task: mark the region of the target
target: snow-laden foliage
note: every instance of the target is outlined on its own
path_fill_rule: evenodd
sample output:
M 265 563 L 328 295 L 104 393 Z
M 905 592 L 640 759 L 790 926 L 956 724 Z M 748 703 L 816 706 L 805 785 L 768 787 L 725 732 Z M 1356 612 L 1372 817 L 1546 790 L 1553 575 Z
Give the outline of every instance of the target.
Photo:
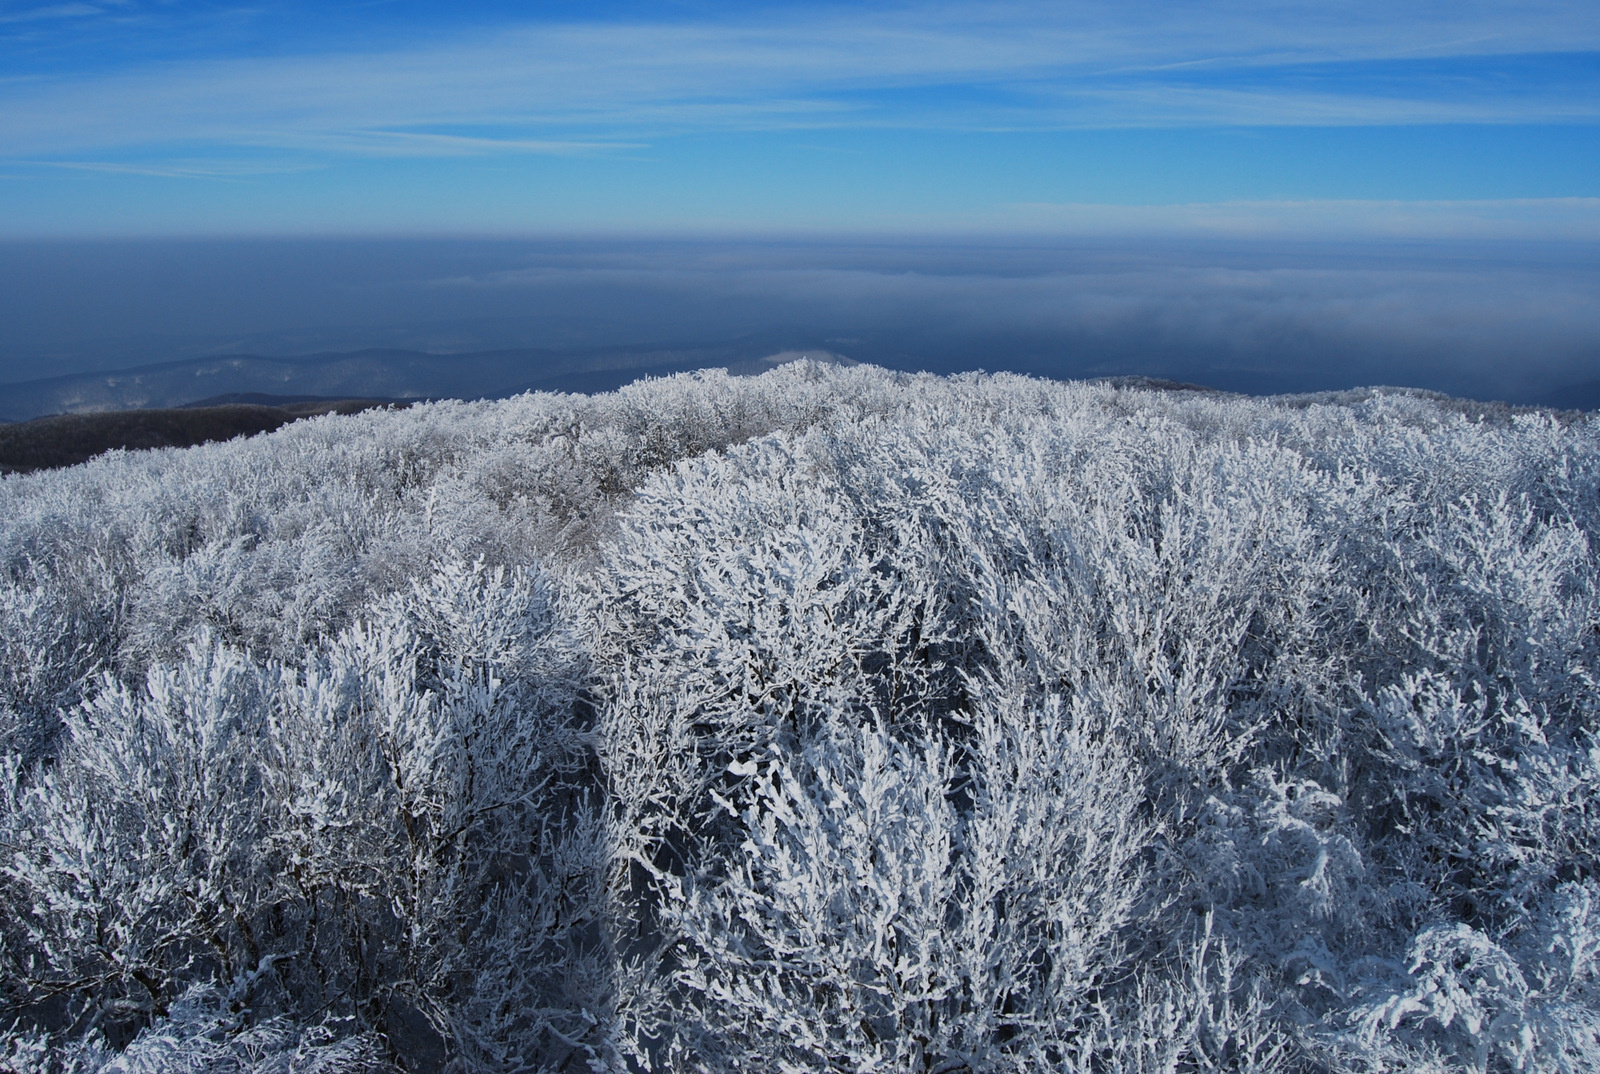
M 107 677 L 92 700 L 67 712 L 62 740 L 49 764 L 12 772 L 3 874 L 12 916 L 5 939 L 7 1000 L 51 1028 L 123 1041 L 154 1055 L 188 1054 L 194 1040 L 232 1049 L 176 1014 L 198 983 L 226 990 L 236 1017 L 248 1009 L 281 1012 L 272 1034 L 298 1023 L 326 1034 L 345 1023 L 412 1054 L 500 1055 L 511 1033 L 561 1032 L 567 999 L 593 977 L 590 928 L 601 835 L 591 794 L 574 778 L 587 764 L 574 718 L 582 655 L 553 614 L 546 584 L 525 572 L 445 565 L 307 654 L 301 667 L 259 661 L 207 634 L 193 641 L 182 660 L 153 666 L 137 688 Z
M 0 1010 L 0 1070 L 1435 1071 L 1600 1071 L 1600 571 L 1600 431 L 1593 425 L 1385 391 L 1271 401 L 989 377 L 943 379 L 796 364 L 750 380 L 700 373 L 590 398 L 546 395 L 319 419 L 244 442 L 102 459 L 68 471 L 0 480 Z

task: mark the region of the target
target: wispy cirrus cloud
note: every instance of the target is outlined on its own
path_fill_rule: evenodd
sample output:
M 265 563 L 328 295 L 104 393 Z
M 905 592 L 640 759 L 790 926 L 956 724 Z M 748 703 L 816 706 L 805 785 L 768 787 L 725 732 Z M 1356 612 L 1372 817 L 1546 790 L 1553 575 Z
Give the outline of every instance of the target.
M 34 22 L 45 20 L 76 18 L 101 14 L 103 9 L 95 5 L 86 3 L 65 3 L 34 7 L 11 11 L 0 11 L 0 24 L 10 24 Z
M 347 155 L 594 151 L 695 131 L 891 126 L 963 129 L 1588 122 L 1600 115 L 1600 6 L 1547 0 L 1524 4 L 1383 5 L 1375 3 L 979 5 L 960 3 L 871 11 L 807 8 L 696 20 L 501 25 L 375 49 L 349 44 L 284 55 L 215 57 L 14 78 L 0 85 L 0 156 L 11 158 L 86 154 L 191 152 L 194 146 L 268 147 Z M 1507 90 L 1506 68 L 1529 56 L 1566 55 L 1565 74 Z M 69 4 L 29 11 L 92 9 L 92 5 Z
M 1158 205 L 1057 204 L 1037 203 L 1011 205 L 977 225 L 997 231 L 1131 236 L 1143 234 L 1238 239 L 1386 239 L 1557 240 L 1600 241 L 1600 198 L 1571 197 L 1536 199 L 1476 199 L 1420 201 L 1353 199 L 1245 200 L 1226 202 Z
M 106 174 L 166 178 L 230 180 L 308 170 L 317 165 L 303 163 L 298 165 L 282 159 L 260 162 L 230 159 L 214 160 L 192 160 L 174 159 L 151 164 L 85 160 L 47 161 L 36 162 L 36 166 L 73 171 Z

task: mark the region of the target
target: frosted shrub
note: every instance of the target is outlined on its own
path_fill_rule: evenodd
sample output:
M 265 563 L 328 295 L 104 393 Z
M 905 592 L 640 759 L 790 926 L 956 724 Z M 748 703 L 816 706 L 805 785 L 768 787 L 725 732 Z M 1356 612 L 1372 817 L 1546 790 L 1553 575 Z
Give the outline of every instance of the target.
M 146 1029 L 119 1054 L 93 1045 L 56 1057 L 42 1051 L 34 1057 L 44 1072 L 52 1063 L 63 1074 L 318 1074 L 379 1074 L 392 1068 L 383 1062 L 377 1040 L 365 1035 L 337 1036 L 324 1026 L 303 1029 L 284 1017 L 272 1018 L 252 1024 L 238 1009 L 237 999 L 205 986 L 194 986 L 174 1003 L 169 1016 Z
M 271 880 L 260 859 L 269 823 L 257 761 L 266 733 L 266 677 L 238 653 L 202 643 L 176 668 L 156 667 L 138 692 L 111 682 L 91 703 L 69 714 L 62 757 L 22 791 L 5 833 L 13 851 L 3 874 L 22 912 L 7 926 L 13 959 L 8 991 L 25 1001 L 87 996 L 94 1009 L 80 1016 L 115 1036 L 152 1014 L 162 1015 L 194 974 L 227 978 L 247 971 L 250 925 L 269 895 Z
M 880 727 L 827 725 L 794 760 L 750 764 L 748 802 L 739 816 L 746 839 L 718 874 L 689 884 L 664 915 L 678 933 L 678 973 L 693 1014 L 679 1029 L 683 1063 L 712 1069 L 767 1064 L 798 1071 L 824 1068 L 839 1055 L 866 1069 L 1035 1069 L 1058 1064 L 1092 1013 L 1093 994 L 1127 969 L 1117 934 L 1144 902 L 1137 861 L 1149 835 L 1134 817 L 1139 795 L 1128 774 L 1077 720 L 1052 705 L 1042 713 L 987 714 L 979 719 L 970 757 L 962 757 L 936 734 L 907 746 Z
M 72 1026 L 120 1041 L 172 1014 L 193 983 L 213 982 L 252 1010 L 306 1019 L 331 1011 L 402 1050 L 491 1056 L 528 1045 L 552 1019 L 587 1024 L 565 1007 L 573 981 L 604 987 L 572 932 L 583 928 L 598 833 L 572 780 L 585 763 L 572 721 L 582 661 L 554 617 L 549 587 L 534 575 L 448 565 L 323 645 L 300 669 L 261 664 L 215 639 L 198 640 L 179 664 L 155 664 L 138 690 L 108 679 L 94 700 L 70 713 L 60 759 L 19 784 L 7 825 L 6 889 L 26 911 L 7 925 L 7 994 L 26 1009 L 62 1011 Z M 492 950 L 513 973 L 480 974 L 481 959 Z M 246 1045 L 215 1035 L 204 1037 L 229 1054 Z
M 763 442 L 728 458 L 699 462 L 644 492 L 614 561 L 619 575 L 596 603 L 617 676 L 604 756 L 618 789 L 620 839 L 633 861 L 618 882 L 631 893 L 647 873 L 663 902 L 631 928 L 661 929 L 664 956 L 698 968 L 679 982 L 714 1001 L 696 1007 L 693 1040 L 642 1045 L 645 1050 L 678 1047 L 708 1066 L 797 1036 L 796 1025 L 869 1027 L 845 1039 L 812 1036 L 789 1060 L 801 1069 L 838 1052 L 872 1068 L 910 1062 L 908 1047 L 930 1065 L 983 1054 L 982 1066 L 1059 1062 L 1088 1030 L 1087 996 L 1126 963 L 1158 957 L 1164 943 L 1140 922 L 1162 918 L 1180 890 L 1170 876 L 1145 885 L 1142 868 L 1155 860 L 1145 803 L 1180 771 L 1208 780 L 1249 742 L 1228 710 L 1230 686 L 1246 677 L 1238 648 L 1257 601 L 1245 590 L 1255 559 L 1237 554 L 1243 511 L 1212 508 L 1227 528 L 1194 522 L 1192 541 L 1215 542 L 1216 579 L 1199 579 L 1173 506 L 1149 505 L 1162 527 L 1150 538 L 1108 514 L 1082 525 L 1082 511 L 1108 507 L 1105 490 L 1039 488 L 1026 470 L 1054 462 L 990 434 L 980 450 L 957 431 L 939 447 L 915 423 L 867 429 L 871 450 L 830 438 Z M 712 969 L 741 981 L 762 976 L 737 966 L 781 963 L 795 951 L 775 937 L 819 923 L 842 889 L 891 906 L 928 898 L 907 941 L 934 963 L 915 1013 L 827 1011 L 785 994 L 718 991 Z M 844 924 L 865 934 L 812 935 L 813 959 L 835 958 L 843 977 L 895 994 L 891 971 L 851 962 L 854 942 L 874 945 L 885 920 L 866 911 Z M 839 721 L 935 751 L 939 766 L 877 744 L 872 774 L 851 760 L 840 775 L 822 761 L 866 748 L 838 743 Z M 822 818 L 897 812 L 921 819 L 820 845 Z M 827 997 L 850 989 L 803 960 L 795 980 Z M 1127 598 L 1158 601 L 1172 633 L 1127 616 Z M 935 857 L 909 878 L 887 846 L 899 841 Z M 1119 512 L 1146 506 L 1119 477 L 1110 488 Z M 1149 592 L 1178 578 L 1207 601 Z M 686 1029 L 681 1018 L 640 1012 L 639 1025 Z M 863 880 L 861 859 L 882 860 L 898 874 Z M 1005 967 L 1017 980 L 972 976 L 976 964 Z M 743 778 L 770 763 L 755 804 Z M 850 787 L 863 779 L 890 801 L 869 803 Z M 942 1027 L 937 1040 L 902 1024 L 919 1018 Z M 1050 980 L 1031 980 L 1018 966 L 1049 967 Z M 1104 742 L 1118 742 L 1121 764 L 1107 766 Z M 1072 615 L 1036 601 L 1080 601 Z M 1030 914 L 1052 925 L 1030 938 Z M 1083 549 L 1098 532 L 1110 548 Z
M 796 364 L 753 379 L 706 373 L 641 383 L 602 397 L 534 395 L 305 421 L 255 439 L 182 451 L 113 455 L 67 471 L 0 481 L 0 1070 L 604 1070 L 1584 1072 L 1600 1053 L 1600 588 L 1600 438 L 1594 425 L 1384 389 L 1271 401 L 970 375 L 951 379 Z
M 1540 515 L 1504 496 L 1481 509 L 1466 494 L 1517 456 L 1501 436 L 1416 406 L 1402 413 L 1458 444 L 1443 475 L 1435 459 L 1385 456 L 1439 446 L 1403 423 L 1394 442 L 1366 429 L 1334 469 L 1268 441 L 1209 441 L 1184 414 L 1124 416 L 1084 406 L 1063 419 L 995 405 L 976 424 L 925 398 L 895 420 L 758 444 L 689 464 L 643 488 L 598 590 L 595 634 L 609 675 L 604 757 L 616 793 L 622 933 L 654 938 L 659 981 L 623 1005 L 641 1060 L 726 1065 L 784 1053 L 797 1069 L 831 1063 L 875 1069 L 947 1062 L 989 1069 L 1024 1060 L 1161 1069 L 1193 1063 L 1267 1068 L 1356 1056 L 1340 1026 L 1383 988 L 1379 970 L 1443 913 L 1508 937 L 1527 926 L 1525 907 L 1560 878 L 1543 861 L 1587 874 L 1593 841 L 1588 792 L 1593 618 L 1588 541 L 1553 500 Z M 938 1044 L 863 999 L 883 973 L 851 953 L 882 923 L 870 910 L 898 885 L 945 907 L 933 934 L 948 948 L 962 915 L 918 874 L 961 881 L 971 848 L 979 714 L 1000 703 L 1013 713 L 1063 704 L 1118 746 L 1145 839 L 1124 848 L 1140 879 L 1126 913 L 1108 912 L 1106 962 L 1090 961 L 1100 1017 L 1140 1024 L 1158 1009 L 1191 1013 L 1147 1024 L 1164 1046 L 1102 1034 L 1082 1008 L 1046 1030 L 994 1026 L 980 1045 L 941 1010 Z M 1398 694 L 1421 668 L 1443 668 L 1502 716 L 1432 723 L 1422 736 L 1446 752 L 1405 762 Z M 841 727 L 878 729 L 878 774 L 827 767 Z M 890 814 L 924 812 L 911 833 L 843 841 L 833 817 Z M 1228 973 L 1180 957 L 1196 912 L 1220 929 Z M 935 856 L 917 875 L 883 848 L 901 840 Z M 1405 1037 L 1405 1019 L 1363 1036 L 1369 1057 Z M 862 914 L 821 933 L 844 890 Z M 1504 709 L 1509 685 L 1550 700 Z M 906 760 L 937 746 L 943 777 Z M 892 880 L 847 865 L 864 857 L 894 870 Z M 1490 830 L 1509 856 L 1483 855 Z M 854 780 L 889 796 L 869 805 Z M 1516 1058 L 1535 1064 L 1569 1044 Z M 1407 700 L 1406 714 L 1444 712 Z
M 62 603 L 61 594 L 41 585 L 0 585 L 0 747 L 8 754 L 32 761 L 51 751 L 61 723 L 61 713 L 82 699 L 85 686 L 97 670 L 95 629 Z

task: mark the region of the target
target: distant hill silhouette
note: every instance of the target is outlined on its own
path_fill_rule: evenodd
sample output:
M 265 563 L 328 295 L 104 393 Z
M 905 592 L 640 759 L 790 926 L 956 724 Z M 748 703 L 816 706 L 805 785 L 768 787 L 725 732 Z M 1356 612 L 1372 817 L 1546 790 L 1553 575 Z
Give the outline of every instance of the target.
M 213 400 L 211 405 L 48 416 L 14 424 L 0 424 L 0 473 L 23 473 L 77 464 L 110 450 L 190 446 L 272 431 L 294 420 L 326 413 L 350 414 L 377 406 L 394 405 L 393 400 L 289 398 L 255 395 L 248 401 Z
M 771 339 L 752 338 L 714 346 L 573 351 L 517 350 L 438 355 L 404 350 L 367 350 L 292 358 L 245 355 L 226 355 L 156 364 L 115 371 L 76 374 L 0 385 L 0 421 L 22 421 L 45 415 L 188 406 L 195 401 L 247 403 L 264 396 L 294 399 L 380 398 L 394 400 L 437 398 L 499 398 L 527 390 L 591 392 L 611 390 L 642 377 L 712 367 L 755 373 L 806 354 L 821 360 L 846 361 L 825 351 L 786 350 Z
M 28 472 L 80 463 L 109 450 L 189 446 L 274 430 L 295 419 L 331 412 L 352 413 L 377 406 L 406 405 L 427 398 L 487 398 L 537 390 L 592 393 L 614 389 L 639 378 L 718 366 L 740 375 L 755 375 L 802 357 L 834 364 L 855 364 L 851 360 L 824 350 L 770 352 L 770 343 L 747 341 L 699 349 L 583 352 L 512 351 L 449 355 L 379 349 L 296 359 L 226 356 L 0 385 L 0 473 Z
M 210 408 L 240 405 L 273 407 L 283 409 L 300 417 L 333 412 L 350 413 L 380 405 L 408 405 L 416 400 L 388 398 L 341 399 L 306 395 L 275 395 L 264 393 L 230 393 L 183 404 L 180 409 Z

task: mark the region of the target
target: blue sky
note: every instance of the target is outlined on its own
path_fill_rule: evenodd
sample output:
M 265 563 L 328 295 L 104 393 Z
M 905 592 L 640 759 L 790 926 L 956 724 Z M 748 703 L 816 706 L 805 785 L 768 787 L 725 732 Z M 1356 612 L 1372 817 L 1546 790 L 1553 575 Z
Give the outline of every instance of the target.
M 958 3 L 874 5 L 650 4 L 191 3 L 142 0 L 0 0 L 0 236 L 641 233 L 949 233 L 1569 239 L 1600 239 L 1600 5 L 1588 0 L 1505 3 Z

